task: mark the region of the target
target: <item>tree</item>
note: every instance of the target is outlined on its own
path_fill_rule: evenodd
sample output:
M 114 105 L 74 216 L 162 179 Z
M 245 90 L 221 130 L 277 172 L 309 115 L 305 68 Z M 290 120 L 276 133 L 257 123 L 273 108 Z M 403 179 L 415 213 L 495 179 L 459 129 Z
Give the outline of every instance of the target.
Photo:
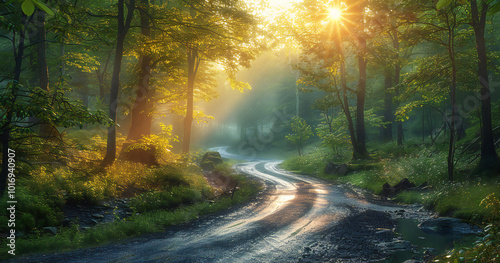
M 188 15 L 178 15 L 181 37 L 177 39 L 185 48 L 187 61 L 186 114 L 184 119 L 183 154 L 189 153 L 191 142 L 192 123 L 194 119 L 194 100 L 196 80 L 203 63 L 219 63 L 224 65 L 229 81 L 234 89 L 242 90 L 249 86 L 235 80 L 235 75 L 240 66 L 249 67 L 249 62 L 253 59 L 258 48 L 252 41 L 256 40 L 252 37 L 256 30 L 252 16 L 242 8 L 242 2 L 237 0 L 227 1 L 215 1 L 209 2 L 192 0 L 184 3 L 184 9 Z
M 3 195 L 7 186 L 7 180 L 9 172 L 8 162 L 9 158 L 9 145 L 13 122 L 14 113 L 15 108 L 13 107 L 17 100 L 18 96 L 18 92 L 25 46 L 26 29 L 29 21 L 28 20 L 27 11 L 19 12 L 18 8 L 7 6 L 5 8 L 10 12 L 16 12 L 17 16 L 20 20 L 9 24 L 8 26 L 14 29 L 12 33 L 13 35 L 12 39 L 13 45 L 17 45 L 17 49 L 14 49 L 14 56 L 15 64 L 13 77 L 9 84 L 10 85 L 11 93 L 7 101 L 2 105 L 9 105 L 10 107 L 6 108 L 4 113 L 5 115 L 4 120 L 2 123 L 2 133 L 1 137 L 2 149 L 2 169 L 0 175 L 0 196 L 4 196 Z M 19 34 L 18 44 L 14 42 L 16 34 Z
M 153 91 L 150 82 L 153 58 L 151 53 L 146 45 L 142 45 L 139 62 L 140 66 L 137 86 L 135 91 L 136 95 L 135 102 L 132 109 L 131 124 L 127 139 L 128 143 L 124 144 L 123 151 L 125 154 L 124 158 L 133 161 L 141 161 L 150 164 L 154 164 L 158 162 L 154 159 L 155 154 L 155 149 L 144 149 L 140 148 L 131 150 L 126 147 L 134 142 L 138 141 L 144 137 L 150 135 L 153 118 Z M 140 0 L 138 8 L 140 12 L 140 22 L 141 34 L 143 38 L 143 42 L 148 43 L 153 34 L 151 34 L 150 7 L 149 0 Z
M 500 159 L 496 151 L 493 136 L 493 132 L 491 110 L 491 96 L 488 72 L 488 62 L 485 37 L 484 38 L 488 10 L 492 10 L 494 12 L 500 11 L 500 1 L 496 1 L 495 5 L 491 6 L 491 1 L 484 0 L 480 1 L 480 5 L 478 5 L 477 0 L 470 0 L 471 12 L 471 24 L 475 34 L 476 47 L 478 59 L 478 74 L 480 87 L 481 103 L 481 157 L 477 169 L 479 171 L 495 171 L 497 174 L 500 173 Z
M 411 51 L 411 43 L 405 46 L 402 42 L 402 37 L 406 38 L 405 34 L 412 25 L 417 22 L 416 15 L 418 9 L 410 4 L 405 4 L 399 1 L 394 1 L 381 0 L 377 1 L 370 1 L 370 8 L 372 11 L 369 16 L 367 23 L 369 26 L 370 34 L 377 36 L 372 39 L 371 48 L 371 53 L 374 60 L 372 64 L 377 68 L 379 64 L 386 65 L 383 69 L 384 79 L 384 122 L 387 123 L 381 130 L 381 136 L 383 141 L 392 141 L 393 127 L 394 123 L 397 130 L 397 144 L 402 145 L 404 136 L 403 132 L 402 121 L 396 121 L 394 109 L 395 104 L 394 100 L 401 92 L 400 78 L 402 68 Z
M 476 170 L 480 172 L 485 171 L 491 171 L 497 174 L 500 173 L 500 159 L 496 151 L 493 136 L 493 132 L 491 110 L 491 95 L 488 71 L 488 62 L 485 35 L 486 23 L 488 13 L 494 14 L 500 11 L 500 1 L 496 0 L 480 0 L 478 5 L 478 0 L 469 0 L 470 6 L 470 24 L 474 31 L 478 63 L 478 74 L 480 90 L 481 106 L 481 156 Z M 439 0 L 436 5 L 438 9 L 443 8 L 451 4 L 453 0 Z
M 300 81 L 305 86 L 314 86 L 329 93 L 334 91 L 340 101 L 340 105 L 346 117 L 353 153 L 353 159 L 363 159 L 370 158 L 366 148 L 365 111 L 366 89 L 367 51 L 366 42 L 368 37 L 365 32 L 365 1 L 357 2 L 347 6 L 340 3 L 332 6 L 329 1 L 308 1 L 297 5 L 295 11 L 296 17 L 295 22 L 289 30 L 302 47 L 304 53 L 298 66 L 303 75 Z M 350 73 L 346 65 L 353 62 L 349 55 L 356 54 L 358 79 L 356 89 L 350 88 L 348 84 L 354 84 L 355 80 L 348 83 Z M 342 15 L 339 20 L 331 20 L 328 10 L 333 7 L 341 9 Z M 356 95 L 355 120 L 351 111 L 349 95 Z M 353 44 L 346 49 L 343 44 L 348 41 Z
M 356 92 L 357 103 L 356 104 L 356 125 L 357 155 L 354 159 L 365 159 L 369 158 L 366 146 L 365 111 L 367 66 L 368 61 L 367 56 L 367 36 L 365 32 L 365 15 L 366 1 L 362 0 L 350 5 L 347 11 L 348 12 L 353 14 L 354 27 L 355 27 L 354 33 L 358 46 L 357 54 L 359 75 L 358 86 Z
M 308 139 L 313 135 L 312 129 L 311 128 L 305 121 L 305 120 L 297 116 L 294 116 L 291 121 L 290 124 L 291 130 L 292 128 L 293 133 L 286 135 L 286 139 L 292 143 L 293 144 L 297 146 L 298 152 L 300 156 L 303 154 L 303 148 Z
M 116 128 L 117 114 L 118 96 L 120 84 L 120 74 L 124 49 L 125 38 L 130 28 L 135 8 L 135 0 L 129 0 L 126 5 L 127 9 L 127 13 L 125 15 L 125 0 L 119 0 L 117 5 L 118 9 L 118 26 L 116 42 L 116 46 L 112 79 L 111 84 L 111 88 L 109 108 L 109 117 L 115 124 L 108 128 L 107 147 L 106 154 L 102 163 L 103 167 L 112 164 L 116 158 Z
M 36 135 L 31 131 L 32 123 L 26 120 L 30 117 L 34 117 L 42 123 L 50 123 L 56 126 L 68 127 L 81 126 L 85 123 L 94 123 L 107 124 L 104 114 L 100 111 L 92 112 L 79 103 L 69 99 L 65 95 L 70 87 L 62 87 L 49 90 L 38 87 L 32 87 L 26 84 L 22 77 L 22 68 L 24 56 L 27 47 L 26 42 L 28 26 L 34 17 L 35 5 L 49 14 L 55 14 L 46 6 L 40 2 L 32 0 L 21 3 L 0 5 L 2 9 L 8 17 L 1 25 L 10 34 L 2 36 L 11 41 L 13 48 L 14 66 L 11 74 L 6 75 L 7 83 L 0 94 L 0 126 L 2 150 L 2 169 L 0 173 L 0 195 L 4 193 L 7 185 L 7 180 L 13 168 L 8 166 L 10 148 L 14 149 L 29 139 L 37 139 Z

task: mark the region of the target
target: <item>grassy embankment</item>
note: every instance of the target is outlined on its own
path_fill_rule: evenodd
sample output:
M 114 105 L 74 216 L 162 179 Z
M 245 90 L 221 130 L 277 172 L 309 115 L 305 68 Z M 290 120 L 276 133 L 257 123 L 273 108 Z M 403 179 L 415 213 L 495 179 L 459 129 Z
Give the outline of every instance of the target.
M 118 161 L 108 168 L 100 168 L 97 161 L 102 159 L 104 141 L 96 137 L 85 147 L 65 149 L 66 156 L 70 152 L 74 158 L 62 164 L 38 165 L 30 165 L 26 162 L 17 162 L 16 177 L 16 233 L 21 235 L 16 237 L 16 256 L 29 253 L 58 252 L 79 248 L 95 246 L 148 233 L 161 231 L 166 227 L 194 220 L 200 216 L 222 210 L 247 200 L 257 192 L 259 187 L 256 183 L 234 173 L 228 164 L 218 165 L 215 172 L 238 181 L 239 189 L 231 196 L 217 195 L 215 189 L 209 186 L 200 169 L 194 164 L 174 160 L 171 155 L 167 161 L 163 160 L 159 166 L 150 167 L 124 161 Z M 63 208 L 69 206 L 88 206 L 97 205 L 113 199 L 126 200 L 132 210 L 129 216 L 122 218 L 117 213 L 113 222 L 98 224 L 83 230 L 76 222 L 70 222 L 69 226 L 63 227 Z M 6 236 L 9 230 L 7 222 L 6 207 L 7 203 L 4 196 L 0 201 L 1 210 L 0 221 L 0 232 Z M 0 259 L 7 259 L 11 257 L 7 252 L 9 250 L 5 240 L 0 250 Z M 57 227 L 57 235 L 44 233 L 43 227 Z M 32 149 L 20 148 L 17 152 L 20 160 Z
M 335 155 L 328 149 L 317 147 L 309 148 L 306 156 L 296 156 L 288 159 L 283 163 L 283 167 L 288 170 L 315 176 L 369 190 L 376 194 L 380 194 L 384 183 L 393 185 L 406 178 L 418 185 L 427 182 L 431 190 L 422 192 L 416 191 L 405 191 L 393 197 L 395 201 L 403 203 L 417 203 L 437 212 L 440 216 L 451 216 L 471 221 L 477 224 L 486 225 L 487 235 L 472 248 L 454 250 L 446 257 L 439 260 L 449 262 L 489 262 L 500 262 L 500 234 L 499 230 L 500 212 L 500 202 L 496 199 L 500 197 L 500 179 L 475 176 L 471 174 L 474 163 L 464 165 L 459 163 L 456 168 L 454 182 L 448 180 L 446 155 L 444 150 L 435 147 L 425 148 L 418 146 L 409 146 L 399 147 L 394 144 L 385 144 L 369 148 L 378 149 L 370 154 L 374 159 L 367 161 L 350 161 L 348 151 L 342 155 Z M 324 173 L 324 169 L 328 161 L 333 159 L 338 163 L 347 163 L 349 167 L 349 173 L 344 176 L 329 175 Z

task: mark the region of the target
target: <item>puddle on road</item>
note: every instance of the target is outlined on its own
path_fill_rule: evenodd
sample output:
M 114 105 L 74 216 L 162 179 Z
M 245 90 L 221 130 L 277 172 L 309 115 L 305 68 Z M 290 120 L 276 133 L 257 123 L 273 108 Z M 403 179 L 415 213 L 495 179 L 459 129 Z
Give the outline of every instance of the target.
M 398 251 L 393 254 L 384 260 L 378 262 L 381 263 L 403 262 L 410 259 L 422 259 L 424 256 L 424 252 L 429 250 L 434 256 L 443 254 L 454 247 L 454 243 L 458 246 L 470 246 L 479 238 L 475 235 L 452 235 L 432 234 L 423 232 L 418 226 L 419 222 L 413 219 L 402 219 L 398 219 L 398 225 L 396 232 L 401 235 L 403 239 L 418 247 L 417 249 L 412 250 Z

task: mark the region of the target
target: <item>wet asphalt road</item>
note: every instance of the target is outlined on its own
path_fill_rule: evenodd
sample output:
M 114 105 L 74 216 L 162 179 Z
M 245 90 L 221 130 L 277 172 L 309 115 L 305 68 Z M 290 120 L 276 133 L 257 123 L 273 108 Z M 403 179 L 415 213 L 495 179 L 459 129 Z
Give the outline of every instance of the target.
M 280 161 L 256 160 L 236 165 L 236 169 L 245 174 L 255 177 L 264 183 L 264 189 L 253 201 L 234 209 L 201 219 L 184 226 L 169 228 L 164 232 L 105 246 L 65 253 L 32 257 L 19 262 L 300 262 L 361 262 L 372 261 L 357 248 L 347 249 L 349 259 L 343 260 L 335 251 L 319 251 L 322 257 L 311 257 L 310 247 L 318 247 L 318 242 L 323 242 L 329 250 L 337 248 L 350 234 L 351 230 L 343 227 L 338 235 L 347 235 L 330 241 L 320 240 L 325 238 L 325 233 L 330 233 L 343 222 L 348 222 L 362 213 L 370 211 L 379 215 L 388 215 L 395 212 L 399 207 L 373 204 L 352 196 L 352 193 L 343 187 L 305 176 L 301 176 L 279 169 Z M 226 152 L 225 148 L 215 148 L 226 158 L 243 158 Z M 378 223 L 391 227 L 392 225 L 382 221 L 390 221 L 388 216 L 382 216 Z M 365 240 L 351 240 L 354 244 Z M 371 259 L 381 260 L 380 255 Z M 381 229 L 371 229 L 372 233 Z M 357 223 L 353 228 L 359 227 Z

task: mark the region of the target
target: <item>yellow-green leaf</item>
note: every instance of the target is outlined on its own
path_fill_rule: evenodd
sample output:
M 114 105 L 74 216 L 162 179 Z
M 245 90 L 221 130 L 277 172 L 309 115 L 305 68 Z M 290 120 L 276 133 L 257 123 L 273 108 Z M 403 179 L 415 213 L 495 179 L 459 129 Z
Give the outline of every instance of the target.
M 54 12 L 48 7 L 43 3 L 38 1 L 39 0 L 31 0 L 38 8 L 42 10 L 48 14 L 53 16 L 54 14 Z
M 22 4 L 21 6 L 22 10 L 27 16 L 31 16 L 34 12 L 35 8 L 34 4 L 32 0 L 25 0 Z

